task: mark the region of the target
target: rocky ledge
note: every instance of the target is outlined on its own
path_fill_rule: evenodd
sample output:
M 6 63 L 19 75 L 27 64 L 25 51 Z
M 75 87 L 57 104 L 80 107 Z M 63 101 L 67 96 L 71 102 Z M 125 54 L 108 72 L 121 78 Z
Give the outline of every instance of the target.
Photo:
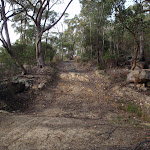
M 150 87 L 150 69 L 142 69 L 140 70 L 134 70 L 130 72 L 127 76 L 127 82 L 130 83 L 141 84 L 145 84 L 146 87 Z

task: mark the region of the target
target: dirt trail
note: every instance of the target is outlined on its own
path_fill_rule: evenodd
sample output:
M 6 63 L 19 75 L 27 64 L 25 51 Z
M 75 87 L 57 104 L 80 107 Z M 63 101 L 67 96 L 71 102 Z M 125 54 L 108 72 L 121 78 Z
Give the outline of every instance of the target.
M 0 150 L 70 150 L 129 150 L 136 145 L 136 143 L 150 137 L 150 128 L 143 126 L 139 120 L 135 119 L 128 114 L 118 110 L 114 104 L 107 99 L 109 99 L 107 91 L 105 88 L 107 82 L 104 78 L 98 77 L 92 72 L 87 72 L 83 67 L 77 67 L 77 65 L 72 62 L 63 62 L 58 65 L 58 73 L 59 73 L 57 81 L 51 84 L 45 89 L 39 92 L 32 108 L 24 113 L 17 114 L 13 113 L 7 114 L 0 113 Z

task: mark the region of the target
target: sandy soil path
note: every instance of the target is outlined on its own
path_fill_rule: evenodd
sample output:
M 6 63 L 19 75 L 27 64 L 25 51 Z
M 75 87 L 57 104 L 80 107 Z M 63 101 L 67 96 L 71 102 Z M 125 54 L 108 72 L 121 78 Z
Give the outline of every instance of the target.
M 107 83 L 104 78 L 97 77 L 93 72 L 87 72 L 83 67 L 79 67 L 73 62 L 63 62 L 58 65 L 58 79 L 42 91 L 40 91 L 34 102 L 33 108 L 24 113 L 18 113 L 20 114 L 12 113 L 8 114 L 0 113 L 0 150 L 70 150 L 131 150 L 138 142 L 150 137 L 150 128 L 142 125 L 141 122 L 133 118 L 128 114 L 117 109 L 117 108 L 113 103 L 109 102 L 107 92 L 104 88 Z

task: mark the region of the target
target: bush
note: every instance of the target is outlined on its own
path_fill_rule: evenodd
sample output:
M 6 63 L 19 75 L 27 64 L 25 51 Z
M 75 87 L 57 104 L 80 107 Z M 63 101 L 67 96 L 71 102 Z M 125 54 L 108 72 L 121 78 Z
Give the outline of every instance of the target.
M 108 49 L 105 53 L 103 58 L 105 62 L 106 61 L 111 59 L 115 59 L 117 56 L 118 55 L 112 54 L 111 53 Z
M 56 50 L 49 44 L 44 43 L 46 42 L 42 42 L 43 56 L 44 54 L 45 60 L 46 61 L 52 61 L 56 53 Z
M 16 44 L 12 45 L 12 50 L 14 54 L 17 58 L 18 62 L 23 65 L 25 64 L 31 66 L 36 64 L 36 48 L 35 44 L 30 45 L 24 44 L 14 43 Z M 13 74 L 14 76 L 14 72 L 16 75 L 19 71 L 19 68 L 16 66 L 14 61 L 6 51 L 5 49 L 1 47 L 0 50 L 0 70 L 1 72 L 0 77 L 5 76 L 5 74 L 9 74 L 7 75 Z M 48 61 L 52 61 L 53 58 L 55 54 L 55 51 L 50 44 L 42 43 L 43 53 L 44 56 L 45 54 L 45 60 Z
M 112 53 L 108 50 L 109 51 L 106 51 L 103 58 L 105 63 L 105 67 L 107 68 L 111 68 L 115 66 L 116 66 L 117 62 L 116 64 L 117 55 L 115 54 L 110 54 Z
M 98 66 L 99 71 L 100 70 L 104 70 L 105 69 L 105 65 L 103 63 L 99 63 Z
M 18 59 L 21 64 L 34 65 L 36 64 L 36 48 L 35 44 L 29 45 L 23 44 L 19 44 L 17 43 L 12 46 L 12 50 L 13 50 Z M 50 44 L 45 44 L 47 43 L 42 42 L 42 46 L 43 54 L 46 62 L 47 61 L 52 61 L 53 58 L 55 54 L 55 51 Z
M 82 61 L 84 62 L 88 62 L 90 59 L 88 54 L 87 53 L 83 53 L 82 56 Z
M 0 48 L 0 77 L 1 79 L 7 76 L 8 76 L 8 77 L 18 73 L 19 71 L 18 67 L 15 65 L 15 63 L 11 58 L 6 52 L 4 48 Z
M 36 48 L 35 50 L 35 46 L 34 44 L 30 45 L 22 44 L 14 43 L 16 44 L 12 45 L 12 49 L 17 58 L 21 65 L 22 64 L 32 65 L 36 63 L 36 57 L 35 52 Z

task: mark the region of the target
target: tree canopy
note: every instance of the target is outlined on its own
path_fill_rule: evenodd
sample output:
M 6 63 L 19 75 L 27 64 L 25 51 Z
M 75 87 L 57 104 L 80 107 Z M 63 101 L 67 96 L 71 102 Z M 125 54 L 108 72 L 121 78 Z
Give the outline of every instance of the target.
M 81 12 L 73 18 L 69 19 L 66 16 L 63 26 L 63 31 L 50 32 L 51 30 L 61 19 L 64 16 L 67 9 L 74 0 L 70 0 L 68 4 L 60 15 L 59 10 L 52 10 L 55 5 L 63 3 L 63 0 L 38 0 L 40 1 L 30 0 L 23 1 L 19 0 L 6 0 L 8 1 L 1 0 L 1 37 L 0 39 L 4 47 L 17 64 L 25 71 L 23 67 L 24 62 L 17 61 L 21 55 L 16 51 L 13 52 L 10 39 L 7 25 L 8 21 L 12 21 L 12 26 L 16 32 L 20 34 L 20 38 L 15 42 L 18 44 L 24 44 L 30 46 L 34 46 L 32 53 L 35 58 L 38 67 L 44 67 L 46 61 L 50 54 L 48 51 L 50 51 L 54 54 L 52 56 L 57 54 L 71 59 L 76 55 L 83 61 L 96 61 L 100 68 L 116 66 L 120 64 L 120 56 L 132 57 L 133 61 L 132 69 L 135 68 L 137 59 L 143 61 L 149 59 L 149 36 L 150 18 L 149 20 L 150 12 L 150 2 L 147 0 L 136 0 L 133 4 L 128 7 L 126 6 L 127 0 L 80 0 L 81 8 Z M 41 43 L 45 43 L 43 47 Z M 47 46 L 51 44 L 51 48 Z M 4 37 L 4 30 L 6 35 Z

